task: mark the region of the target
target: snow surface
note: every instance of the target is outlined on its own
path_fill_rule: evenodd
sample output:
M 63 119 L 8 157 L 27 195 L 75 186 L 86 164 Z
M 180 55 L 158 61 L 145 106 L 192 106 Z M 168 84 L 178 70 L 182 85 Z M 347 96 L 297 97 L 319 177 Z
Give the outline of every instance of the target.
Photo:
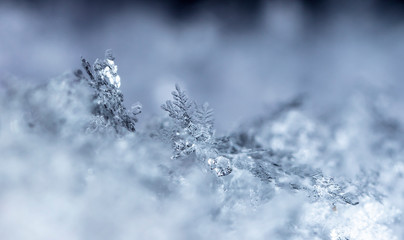
M 214 136 L 214 131 L 208 131 L 207 137 L 200 138 L 208 123 L 202 123 L 189 112 L 190 121 L 160 116 L 150 120 L 146 127 L 135 132 L 127 129 L 122 121 L 109 120 L 108 115 L 90 110 L 100 103 L 91 99 L 115 88 L 96 88 L 89 78 L 81 75 L 66 74 L 41 86 L 21 84 L 16 81 L 4 81 L 0 104 L 0 151 L 1 155 L 0 182 L 0 239 L 213 239 L 402 239 L 404 235 L 401 219 L 404 206 L 404 174 L 403 143 L 401 123 L 395 120 L 384 106 L 379 104 L 380 99 L 390 99 L 386 95 L 363 93 L 353 96 L 349 103 L 331 123 L 307 114 L 304 99 L 298 98 L 287 103 L 253 121 L 244 124 L 227 136 Z M 176 141 L 191 140 L 192 147 L 174 158 Z M 226 168 L 229 163 L 231 168 L 230 174 L 218 174 L 218 167 Z M 105 102 L 120 100 L 119 90 Z M 177 87 L 179 93 L 173 92 L 180 100 L 188 97 Z M 120 104 L 113 108 L 119 113 Z

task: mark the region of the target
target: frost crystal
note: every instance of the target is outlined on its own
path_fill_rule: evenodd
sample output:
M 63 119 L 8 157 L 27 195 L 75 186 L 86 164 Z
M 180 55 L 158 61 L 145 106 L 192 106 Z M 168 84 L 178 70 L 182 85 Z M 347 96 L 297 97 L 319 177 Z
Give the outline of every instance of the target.
M 219 156 L 213 159 L 211 158 L 208 159 L 208 163 L 212 170 L 216 172 L 217 176 L 225 176 L 231 173 L 232 169 L 228 166 L 230 166 L 230 162 L 228 158 L 221 156 Z
M 137 116 L 141 111 L 141 105 L 139 104 L 133 105 L 130 110 L 126 109 L 123 102 L 123 95 L 119 89 L 120 85 L 120 78 L 117 72 L 117 67 L 114 62 L 115 59 L 111 50 L 107 50 L 105 54 L 105 60 L 101 60 L 97 59 L 92 67 L 83 57 L 82 64 L 90 79 L 86 79 L 80 71 L 77 72 L 77 76 L 86 80 L 94 90 L 93 101 L 94 106 L 92 111 L 95 117 L 89 129 L 96 130 L 113 128 L 118 133 L 122 133 L 122 130 L 125 129 L 131 132 L 135 132 L 135 124 L 137 121 Z
M 342 181 L 338 183 L 332 178 L 323 176 L 319 169 L 315 169 L 307 165 L 298 164 L 290 153 L 276 152 L 271 150 L 259 149 L 253 151 L 246 149 L 227 154 L 228 158 L 233 158 L 234 168 L 249 170 L 252 174 L 268 184 L 273 184 L 279 188 L 291 191 L 304 192 L 312 201 L 324 201 L 333 206 L 338 203 L 344 204 L 355 205 L 359 203 L 357 196 L 350 191 L 356 186 L 350 186 Z M 235 144 L 230 138 L 229 144 Z
M 359 204 L 359 200 L 361 185 L 353 182 L 347 179 L 338 179 L 327 176 L 319 169 L 301 162 L 300 155 L 294 154 L 298 151 L 290 151 L 286 145 L 299 146 L 300 137 L 286 139 L 285 143 L 281 142 L 278 146 L 282 145 L 285 150 L 276 149 L 272 149 L 263 138 L 257 139 L 257 136 L 265 134 L 266 137 L 279 138 L 275 133 L 268 131 L 266 126 L 260 124 L 274 124 L 279 116 L 293 112 L 295 108 L 299 106 L 294 100 L 293 104 L 287 104 L 273 114 L 272 118 L 259 123 L 254 122 L 252 126 L 246 126 L 249 132 L 241 130 L 228 137 L 217 139 L 215 145 L 219 154 L 228 158 L 233 163 L 233 170 L 246 170 L 269 185 L 282 189 L 294 192 L 302 192 L 314 202 L 320 201 L 325 202 L 331 206 L 338 204 L 355 205 Z M 293 130 L 288 133 L 296 131 L 300 134 L 305 132 L 302 130 L 295 131 L 296 124 L 306 124 L 303 129 L 307 131 L 311 126 L 300 119 L 300 121 L 289 122 L 281 121 Z M 287 138 L 287 133 L 283 133 L 282 136 Z M 212 164 L 216 163 L 211 159 Z M 314 136 L 312 140 L 317 140 Z M 283 126 L 283 129 L 289 130 Z
M 180 124 L 182 128 L 189 128 L 191 124 L 192 123 L 196 123 L 194 114 L 195 112 L 195 103 L 194 103 L 186 96 L 185 92 L 180 89 L 179 85 L 176 85 L 176 91 L 173 91 L 172 94 L 174 101 L 169 100 L 164 104 L 160 107 L 164 110 L 168 112 L 170 117 L 178 121 Z
M 117 66 L 114 62 L 115 58 L 112 53 L 112 50 L 107 50 L 105 54 L 105 59 L 104 61 L 100 61 L 99 59 L 96 60 L 94 64 L 94 70 L 96 74 L 96 77 L 103 80 L 106 80 L 111 84 L 117 88 L 119 88 L 121 84 L 120 80 L 120 76 L 117 73 Z
M 197 105 L 194 101 L 191 101 L 185 93 L 177 84 L 176 87 L 176 91 L 172 92 L 173 99 L 174 101 L 169 100 L 161 106 L 163 110 L 167 111 L 169 115 L 175 122 L 171 124 L 170 128 L 165 130 L 166 134 L 172 143 L 174 150 L 174 158 L 184 157 L 189 155 L 195 153 L 197 158 L 201 161 L 208 164 L 211 170 L 215 172 L 217 176 L 221 177 L 230 174 L 232 170 L 229 159 L 219 155 L 215 146 L 215 142 L 213 124 L 213 110 L 208 107 L 210 106 L 206 103 L 201 106 Z

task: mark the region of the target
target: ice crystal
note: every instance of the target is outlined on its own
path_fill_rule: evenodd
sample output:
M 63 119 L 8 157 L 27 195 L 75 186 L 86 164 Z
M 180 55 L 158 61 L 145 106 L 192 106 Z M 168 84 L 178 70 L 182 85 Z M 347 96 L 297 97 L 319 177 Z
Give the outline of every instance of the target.
M 232 169 L 230 167 L 230 163 L 229 159 L 223 156 L 219 156 L 215 158 L 210 158 L 208 159 L 208 163 L 211 169 L 211 170 L 215 171 L 218 177 L 225 176 L 231 173 Z
M 357 189 L 353 185 L 348 182 L 343 181 L 337 182 L 332 178 L 324 176 L 321 170 L 312 168 L 311 166 L 297 163 L 292 154 L 285 152 L 276 152 L 272 150 L 259 149 L 251 151 L 246 149 L 242 151 L 230 153 L 227 156 L 233 160 L 234 168 L 243 169 L 247 170 L 262 181 L 268 184 L 272 184 L 282 189 L 294 192 L 304 192 L 306 196 L 315 201 L 324 201 L 333 206 L 338 203 L 353 205 L 359 204 L 358 197 L 355 193 L 352 193 L 352 189 Z M 233 144 L 230 139 L 230 144 Z
M 179 122 L 182 128 L 189 128 L 189 127 L 191 123 L 195 123 L 195 118 L 194 114 L 195 110 L 195 105 L 181 89 L 178 84 L 175 86 L 176 90 L 177 91 L 173 91 L 172 94 L 174 101 L 169 100 L 164 104 L 160 107 L 164 110 L 168 112 L 170 117 L 176 120 Z
M 196 158 L 208 165 L 219 177 L 225 176 L 231 173 L 230 161 L 226 158 L 219 155 L 217 150 L 215 147 L 215 141 L 213 125 L 213 110 L 208 107 L 210 106 L 206 103 L 201 106 L 190 100 L 183 90 L 176 84 L 176 91 L 172 91 L 173 101 L 169 100 L 161 106 L 163 110 L 167 111 L 174 122 L 167 131 L 174 149 L 174 158 L 184 157 L 194 153 L 196 154 Z
M 130 110 L 125 109 L 123 95 L 119 89 L 120 85 L 120 78 L 117 72 L 117 67 L 114 62 L 115 58 L 112 54 L 111 50 L 107 50 L 105 54 L 105 60 L 99 60 L 98 58 L 92 66 L 88 61 L 82 58 L 82 64 L 89 78 L 85 77 L 84 76 L 81 71 L 76 72 L 78 77 L 86 80 L 90 86 L 90 87 L 94 89 L 93 98 L 93 102 L 94 106 L 92 111 L 95 116 L 91 124 L 90 129 L 95 130 L 113 128 L 117 133 L 121 133 L 125 129 L 131 132 L 135 132 L 135 124 L 137 121 L 137 116 L 141 111 L 141 105 L 139 104 L 133 105 Z
M 111 50 L 107 50 L 105 54 L 105 60 L 102 62 L 97 59 L 94 65 L 94 69 L 96 73 L 97 77 L 98 77 L 104 80 L 106 79 L 110 82 L 109 83 L 113 85 L 117 88 L 119 88 L 121 84 L 120 80 L 120 76 L 117 73 L 117 66 L 114 62 L 115 58 L 113 55 Z
M 115 132 L 120 134 L 126 131 L 135 132 L 135 124 L 137 121 L 137 116 L 141 111 L 141 107 L 140 103 L 134 104 L 130 109 L 126 109 L 123 102 L 123 95 L 119 89 L 119 77 L 117 74 L 117 66 L 113 63 L 114 59 L 111 50 L 106 50 L 106 60 L 101 61 L 97 59 L 92 66 L 83 58 L 82 63 L 88 75 L 86 77 L 81 70 L 77 70 L 74 74 L 67 74 L 52 80 L 47 83 L 38 86 L 15 89 L 10 89 L 14 86 L 8 86 L 8 93 L 12 99 L 24 109 L 24 120 L 31 131 L 39 131 L 61 136 L 71 136 L 74 132 L 99 133 Z

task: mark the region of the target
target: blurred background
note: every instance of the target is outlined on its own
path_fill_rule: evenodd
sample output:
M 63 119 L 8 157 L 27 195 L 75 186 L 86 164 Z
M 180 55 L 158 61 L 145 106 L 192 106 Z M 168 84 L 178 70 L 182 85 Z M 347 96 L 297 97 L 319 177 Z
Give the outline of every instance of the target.
M 324 116 L 331 112 L 335 114 L 355 92 L 383 92 L 396 99 L 389 108 L 402 110 L 404 39 L 404 1 L 393 0 L 387 1 L 325 1 L 315 0 L 291 1 L 235 0 L 176 0 L 166 1 L 126 0 L 104 1 L 80 0 L 1 0 L 0 5 L 0 78 L 15 77 L 26 82 L 45 82 L 66 72 L 79 68 L 81 55 L 92 62 L 97 58 L 103 58 L 105 49 L 113 49 L 122 81 L 121 87 L 127 106 L 137 101 L 143 104 L 143 118 L 162 113 L 160 105 L 168 99 L 175 83 L 179 83 L 196 100 L 201 103 L 207 101 L 215 111 L 216 123 L 219 132 L 228 131 L 239 123 L 254 116 L 264 116 L 273 104 L 304 94 L 311 113 Z

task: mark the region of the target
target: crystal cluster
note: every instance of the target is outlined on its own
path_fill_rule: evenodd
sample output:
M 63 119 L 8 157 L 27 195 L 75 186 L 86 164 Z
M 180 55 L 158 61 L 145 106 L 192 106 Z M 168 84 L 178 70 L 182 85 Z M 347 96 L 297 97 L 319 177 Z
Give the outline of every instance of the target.
M 193 101 L 191 101 L 185 93 L 177 84 L 176 87 L 176 91 L 172 91 L 173 101 L 169 100 L 164 104 L 162 105 L 162 109 L 168 112 L 174 123 L 170 125 L 169 129 L 165 129 L 165 131 L 172 142 L 174 150 L 174 158 L 185 157 L 195 153 L 197 159 L 206 164 L 220 177 L 225 176 L 231 173 L 232 169 L 230 165 L 230 161 L 226 158 L 219 155 L 215 147 L 215 141 L 213 125 L 213 112 L 206 103 L 200 106 Z
M 93 65 L 83 58 L 82 60 L 82 64 L 88 76 L 88 78 L 83 75 L 81 71 L 77 71 L 77 76 L 82 79 L 85 79 L 93 90 L 93 107 L 92 111 L 95 116 L 89 128 L 90 131 L 95 131 L 112 129 L 121 134 L 124 130 L 135 132 L 135 124 L 137 121 L 137 116 L 141 111 L 141 104 L 134 104 L 128 111 L 124 105 L 123 95 L 119 89 L 120 85 L 120 78 L 117 72 L 117 67 L 114 62 L 115 59 L 112 54 L 111 50 L 107 50 L 105 54 L 105 59 L 101 60 L 97 59 Z

